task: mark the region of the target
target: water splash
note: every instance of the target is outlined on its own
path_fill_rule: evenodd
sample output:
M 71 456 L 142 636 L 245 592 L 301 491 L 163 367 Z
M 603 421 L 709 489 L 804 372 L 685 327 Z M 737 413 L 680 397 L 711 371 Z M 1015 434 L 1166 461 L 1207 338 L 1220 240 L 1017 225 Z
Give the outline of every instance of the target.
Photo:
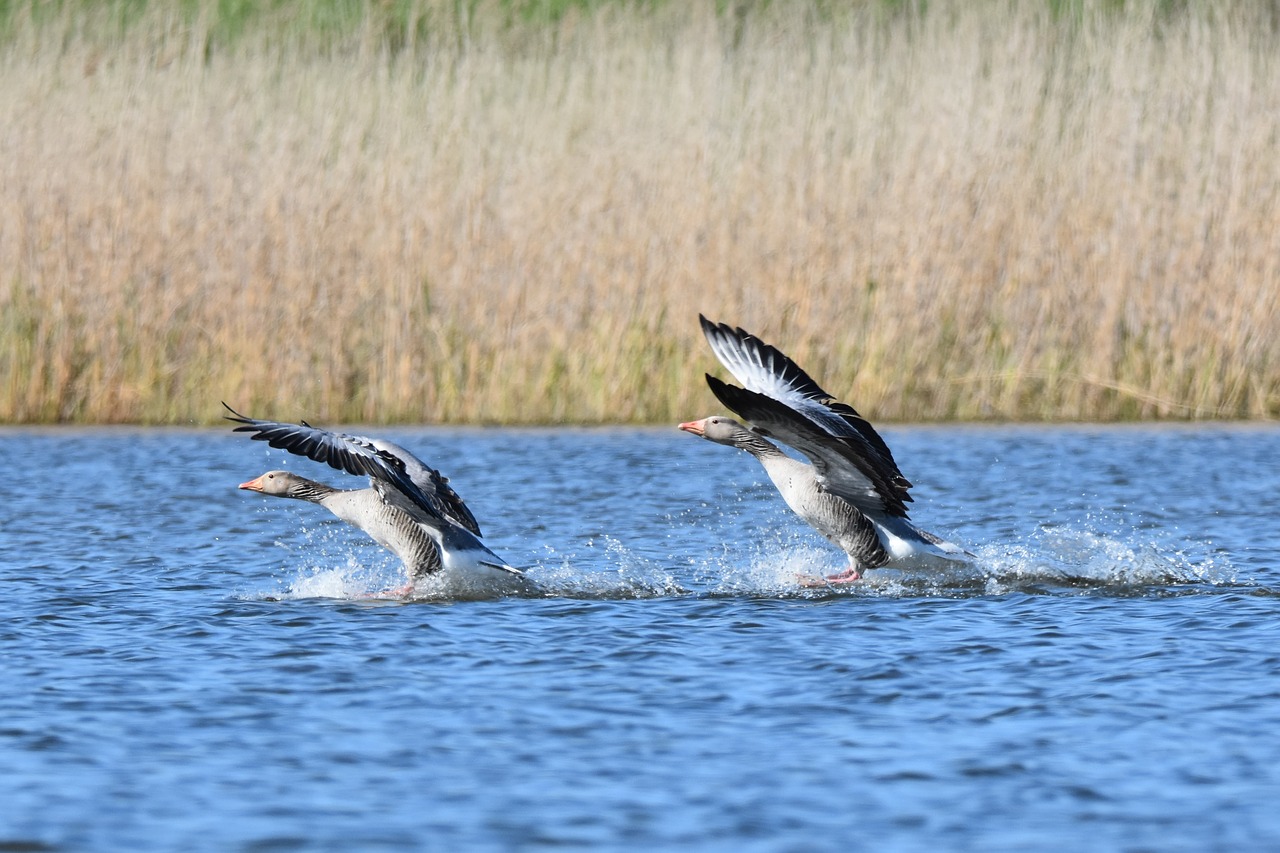
M 356 544 L 348 529 L 336 523 L 300 527 L 292 540 L 276 540 L 272 545 L 285 553 L 282 562 L 286 576 L 278 579 L 276 588 L 247 596 L 269 600 L 291 600 L 324 599 L 350 600 L 374 598 L 385 590 L 402 585 L 406 580 L 397 561 L 386 552 L 373 545 Z
M 993 542 L 971 545 L 972 558 L 962 561 L 931 560 L 912 563 L 897 563 L 867 573 L 863 580 L 854 584 L 824 585 L 822 579 L 845 568 L 844 557 L 832 549 L 799 543 L 799 536 L 758 543 L 752 552 L 726 550 L 701 562 L 695 574 L 701 588 L 712 595 L 758 595 L 820 597 L 835 595 L 913 596 L 924 595 L 1000 595 L 1017 591 L 1045 593 L 1098 589 L 1130 594 L 1200 585 L 1229 586 L 1238 584 L 1237 573 L 1227 557 L 1206 542 L 1186 541 L 1110 520 L 1103 526 L 1087 522 L 1083 524 L 1044 524 L 1016 543 Z
M 300 574 L 292 579 L 279 597 L 286 599 L 332 598 L 345 600 L 371 597 L 392 585 L 380 568 L 362 564 L 353 553 L 347 556 L 345 563 L 336 567 L 310 566 L 303 569 Z
M 1237 583 L 1237 573 L 1225 555 L 1215 552 L 1209 543 L 1153 537 L 1153 531 L 1129 528 L 1116 523 L 1104 531 L 1072 524 L 1046 524 L 1040 526 L 1025 543 L 1005 547 L 995 544 L 986 545 L 977 550 L 979 564 L 986 569 L 988 589 L 996 591 L 1029 582 L 1043 582 L 1069 586 L 1138 587 L 1160 587 L 1189 584 L 1231 585 Z
M 343 600 L 459 601 L 517 597 L 555 597 L 608 600 L 658 598 L 689 593 L 666 566 L 642 555 L 610 536 L 587 542 L 588 554 L 561 553 L 550 547 L 543 548 L 546 556 L 526 568 L 525 580 L 503 573 L 481 578 L 443 573 L 419 580 L 409 594 L 403 591 L 406 579 L 397 561 L 376 548 L 357 546 L 339 529 L 336 535 L 325 528 L 303 531 L 302 541 L 291 543 L 277 541 L 275 545 L 289 552 L 285 563 L 304 563 L 289 577 L 279 581 L 276 589 L 248 594 L 243 597 L 270 600 L 336 599 Z M 601 544 L 602 554 L 591 554 Z
M 529 576 L 546 595 L 575 598 L 624 599 L 654 598 L 685 594 L 686 590 L 666 566 L 641 554 L 612 537 L 600 537 L 603 544 L 603 557 L 575 553 L 561 554 L 551 547 L 544 548 L 547 556 L 530 569 Z M 587 548 L 594 550 L 597 543 L 588 539 Z M 604 562 L 604 567 L 590 567 L 589 563 Z
M 717 553 L 704 556 L 651 556 L 608 535 L 586 540 L 580 549 L 566 552 L 544 545 L 543 555 L 527 568 L 527 584 L 512 578 L 479 579 L 442 575 L 420 581 L 409 596 L 390 593 L 406 582 L 397 561 L 376 548 L 355 546 L 346 531 L 328 526 L 304 530 L 300 542 L 276 544 L 307 564 L 277 590 L 262 596 L 274 599 L 331 599 L 470 600 L 509 597 L 548 597 L 607 600 L 660 598 L 685 595 L 794 597 L 865 596 L 987 596 L 1021 592 L 1048 594 L 1093 589 L 1133 595 L 1178 586 L 1237 584 L 1236 572 L 1227 557 L 1209 543 L 1178 539 L 1167 532 L 1135 527 L 1113 519 L 1086 519 L 1078 523 L 1042 523 L 1019 541 L 969 544 L 974 557 L 964 562 L 935 561 L 928 564 L 896 564 L 870 572 L 859 583 L 828 585 L 822 579 L 845 568 L 844 556 L 834 549 L 814 542 L 807 530 L 784 528 L 769 539 L 723 545 Z
M 764 595 L 785 596 L 803 593 L 826 576 L 842 570 L 847 562 L 839 552 L 818 546 L 776 541 L 761 544 L 751 551 L 736 553 L 728 549 L 716 557 L 704 561 L 698 568 L 697 576 L 702 588 L 713 595 Z

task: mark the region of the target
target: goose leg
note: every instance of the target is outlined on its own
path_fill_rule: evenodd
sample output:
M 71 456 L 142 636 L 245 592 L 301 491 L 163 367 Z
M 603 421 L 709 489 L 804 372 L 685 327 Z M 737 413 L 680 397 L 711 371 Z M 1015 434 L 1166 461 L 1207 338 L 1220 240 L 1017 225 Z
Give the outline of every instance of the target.
M 850 584 L 857 580 L 863 579 L 863 574 L 858 568 L 858 562 L 849 554 L 849 569 L 846 569 L 839 574 L 831 575 L 827 575 L 827 584 Z
M 851 563 L 850 567 L 842 572 L 824 577 L 815 578 L 811 577 L 802 580 L 802 587 L 813 588 L 851 583 L 862 580 L 862 576 L 858 568 Z

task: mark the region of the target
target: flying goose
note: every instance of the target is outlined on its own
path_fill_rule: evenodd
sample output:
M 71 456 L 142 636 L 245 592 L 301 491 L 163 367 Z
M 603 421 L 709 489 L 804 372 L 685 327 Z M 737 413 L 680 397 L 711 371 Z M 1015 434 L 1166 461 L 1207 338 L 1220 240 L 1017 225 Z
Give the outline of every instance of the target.
M 716 357 L 746 387 L 738 388 L 707 374 L 706 379 L 716 398 L 750 424 L 750 429 L 729 417 L 713 416 L 680 424 L 678 428 L 714 442 L 744 449 L 759 461 L 789 507 L 848 556 L 849 568 L 826 579 L 833 584 L 861 580 L 864 571 L 881 567 L 892 561 L 922 556 L 952 560 L 963 557 L 965 550 L 913 525 L 906 509 L 912 484 L 904 477 L 884 440 L 853 407 L 835 400 L 782 352 L 742 329 L 710 321 L 699 314 L 702 329 Z M 810 463 L 791 457 L 766 438 L 773 438 L 802 453 Z
M 443 475 L 397 444 L 383 440 L 330 432 L 305 423 L 295 424 L 253 419 L 241 415 L 223 402 L 229 414 L 224 417 L 239 424 L 233 431 L 252 433 L 252 438 L 355 475 L 368 476 L 370 487 L 345 491 L 282 470 L 268 471 L 238 488 L 273 496 L 293 498 L 320 504 L 340 519 L 360 529 L 400 558 L 409 576 L 408 585 L 388 592 L 405 595 L 413 591 L 415 582 L 438 574 L 466 579 L 525 583 L 524 572 L 507 564 L 480 541 L 480 525 Z

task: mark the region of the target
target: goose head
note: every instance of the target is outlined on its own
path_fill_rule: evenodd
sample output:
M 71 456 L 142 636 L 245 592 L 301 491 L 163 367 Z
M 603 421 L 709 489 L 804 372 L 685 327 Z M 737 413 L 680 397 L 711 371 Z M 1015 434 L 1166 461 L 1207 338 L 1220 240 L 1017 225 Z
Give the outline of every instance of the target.
M 717 443 L 732 446 L 741 446 L 744 441 L 754 438 L 753 433 L 740 423 L 732 418 L 720 416 L 710 416 L 702 419 L 679 424 L 679 429 Z
M 313 482 L 287 471 L 281 470 L 273 470 L 265 473 L 254 479 L 239 485 L 238 489 L 253 491 L 267 495 L 283 497 L 292 497 L 305 499 L 304 494 L 308 492 Z

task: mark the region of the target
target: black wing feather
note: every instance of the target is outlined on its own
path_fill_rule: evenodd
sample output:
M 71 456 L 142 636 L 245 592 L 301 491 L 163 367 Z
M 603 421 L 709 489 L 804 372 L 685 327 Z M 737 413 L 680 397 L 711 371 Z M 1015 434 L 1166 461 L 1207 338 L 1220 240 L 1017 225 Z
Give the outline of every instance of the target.
M 799 414 L 820 418 L 814 422 L 833 435 L 845 437 L 856 435 L 899 488 L 905 490 L 912 485 L 902 474 L 888 446 L 872 426 L 853 406 L 839 401 L 820 386 L 798 365 L 780 350 L 741 328 L 711 321 L 700 314 L 699 319 L 704 334 L 718 358 L 750 391 L 761 393 L 789 406 L 798 401 L 785 399 L 793 396 L 807 402 L 800 407 L 810 411 Z
M 892 516 L 907 517 L 906 503 L 912 500 L 906 488 L 899 485 L 893 471 L 887 469 L 871 447 L 859 436 L 832 436 L 812 421 L 784 403 L 764 394 L 730 385 L 708 374 L 706 378 L 710 389 L 724 405 L 755 426 L 758 432 L 791 445 L 805 453 L 815 465 L 825 488 L 837 493 L 855 505 L 870 510 L 877 508 L 868 506 L 869 499 L 879 503 L 879 509 Z M 859 476 L 841 475 L 841 463 L 856 471 Z M 874 491 L 874 499 L 866 490 L 868 486 Z
M 305 423 L 295 424 L 254 419 L 242 415 L 223 402 L 224 407 L 232 414 L 223 417 L 240 424 L 233 431 L 250 433 L 254 440 L 266 441 L 269 445 L 320 462 L 347 473 L 389 483 L 432 517 L 459 524 L 479 536 L 478 525 L 454 491 L 442 482 L 443 495 L 430 494 L 415 483 L 407 471 L 404 461 L 392 453 L 377 447 L 369 440 L 362 437 L 333 433 Z M 461 506 L 462 515 L 455 511 L 456 506 Z

